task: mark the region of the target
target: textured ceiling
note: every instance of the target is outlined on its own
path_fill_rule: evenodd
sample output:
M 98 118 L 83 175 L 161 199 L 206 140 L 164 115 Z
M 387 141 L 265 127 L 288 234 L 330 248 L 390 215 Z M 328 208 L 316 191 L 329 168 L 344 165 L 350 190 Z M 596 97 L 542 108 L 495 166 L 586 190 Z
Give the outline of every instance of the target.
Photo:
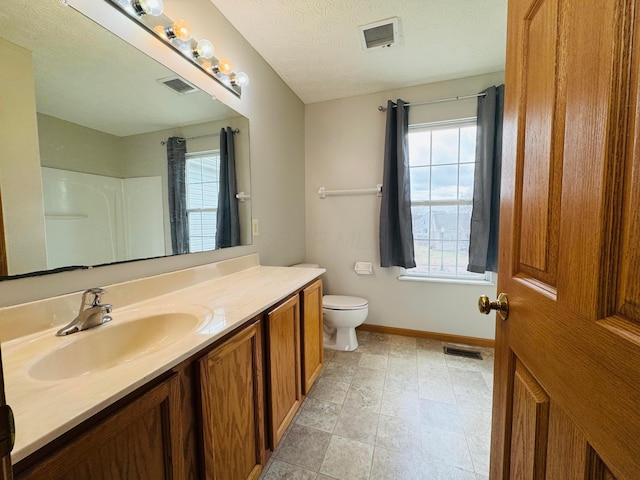
M 310 103 L 504 70 L 506 29 L 506 0 L 211 0 L 215 5 L 305 103 Z M 399 41 L 389 48 L 365 51 L 361 47 L 358 26 L 389 18 L 399 16 Z
M 178 95 L 156 81 L 174 75 L 174 73 L 77 12 L 55 0 L 0 0 L 0 37 L 32 52 L 36 93 L 36 105 L 39 112 L 114 135 L 124 136 L 239 116 L 236 112 L 202 92 L 185 95 Z

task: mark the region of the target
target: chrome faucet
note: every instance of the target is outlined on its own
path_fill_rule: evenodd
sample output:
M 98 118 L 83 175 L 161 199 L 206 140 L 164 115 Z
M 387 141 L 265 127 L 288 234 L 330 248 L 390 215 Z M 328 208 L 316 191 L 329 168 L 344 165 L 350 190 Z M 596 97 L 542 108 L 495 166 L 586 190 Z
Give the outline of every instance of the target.
M 112 304 L 100 304 L 100 298 L 106 291 L 98 287 L 84 291 L 82 299 L 79 313 L 75 319 L 56 333 L 57 336 L 64 336 L 101 325 L 113 319 L 108 315 L 112 310 Z M 93 294 L 93 298 L 90 304 L 87 303 L 87 297 Z

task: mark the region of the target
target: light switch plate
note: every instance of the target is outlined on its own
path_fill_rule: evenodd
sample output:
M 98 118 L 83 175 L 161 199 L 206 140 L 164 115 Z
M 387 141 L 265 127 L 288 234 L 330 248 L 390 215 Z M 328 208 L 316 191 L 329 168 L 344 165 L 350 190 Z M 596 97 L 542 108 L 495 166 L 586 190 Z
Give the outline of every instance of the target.
M 252 219 L 252 236 L 257 237 L 255 236 L 259 236 L 259 220 L 257 219 Z

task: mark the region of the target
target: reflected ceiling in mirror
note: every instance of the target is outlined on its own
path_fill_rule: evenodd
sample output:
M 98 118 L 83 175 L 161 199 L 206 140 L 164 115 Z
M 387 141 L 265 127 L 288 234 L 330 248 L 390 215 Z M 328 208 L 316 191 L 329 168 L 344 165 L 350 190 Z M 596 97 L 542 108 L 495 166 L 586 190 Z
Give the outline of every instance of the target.
M 0 4 L 0 92 L 6 110 L 0 134 L 6 153 L 0 160 L 0 190 L 4 227 L 6 272 L 10 276 L 72 266 L 87 266 L 173 254 L 168 204 L 167 153 L 163 143 L 171 136 L 186 138 L 187 154 L 214 156 L 219 147 L 218 131 L 227 126 L 240 131 L 235 135 L 237 190 L 250 195 L 249 124 L 246 118 L 178 77 L 173 72 L 74 10 L 52 0 L 3 0 Z M 250 244 L 250 201 L 239 202 L 241 244 Z M 179 93 L 165 85 L 167 81 L 189 89 L 191 93 Z

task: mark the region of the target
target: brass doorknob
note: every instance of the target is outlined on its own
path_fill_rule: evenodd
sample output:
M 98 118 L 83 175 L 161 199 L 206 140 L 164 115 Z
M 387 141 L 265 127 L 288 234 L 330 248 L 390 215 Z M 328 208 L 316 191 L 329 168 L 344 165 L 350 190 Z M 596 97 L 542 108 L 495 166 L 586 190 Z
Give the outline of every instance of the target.
M 503 293 L 500 293 L 496 301 L 490 301 L 489 297 L 483 295 L 479 297 L 478 306 L 480 312 L 488 315 L 492 310 L 496 310 L 502 319 L 503 320 L 507 320 L 509 312 L 509 307 L 507 295 Z

